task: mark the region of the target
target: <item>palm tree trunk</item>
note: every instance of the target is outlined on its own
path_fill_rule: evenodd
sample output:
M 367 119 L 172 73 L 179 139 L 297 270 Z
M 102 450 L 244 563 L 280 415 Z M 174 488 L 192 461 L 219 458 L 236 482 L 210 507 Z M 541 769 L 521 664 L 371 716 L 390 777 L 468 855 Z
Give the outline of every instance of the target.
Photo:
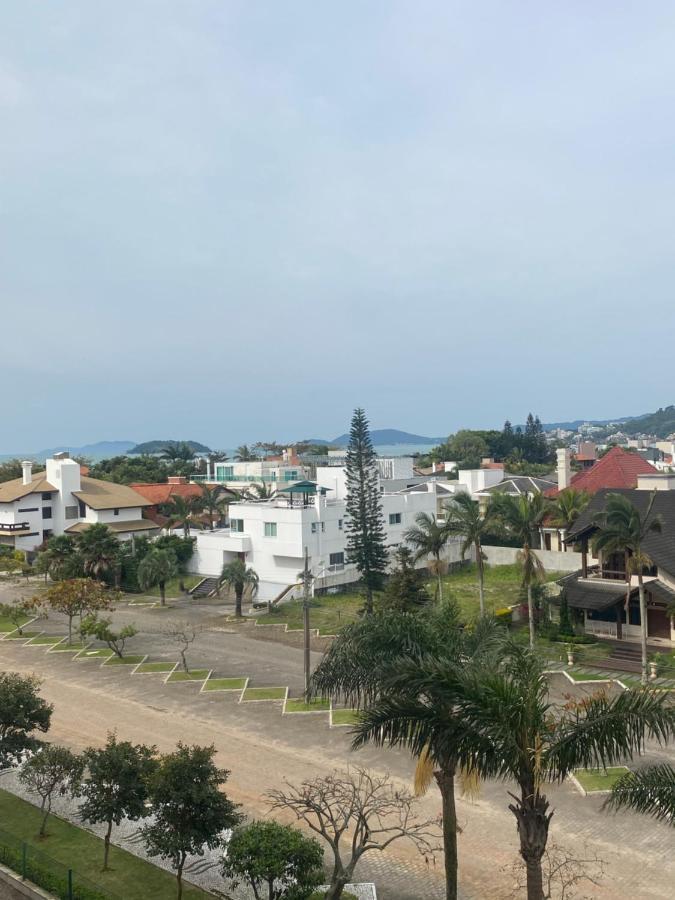
M 457 846 L 457 823 L 455 801 L 455 791 L 454 786 L 455 778 L 454 768 L 447 768 L 433 773 L 440 789 L 442 800 L 442 820 L 445 867 L 446 893 L 446 900 L 457 900 L 458 851 Z
M 532 591 L 532 584 L 528 580 L 527 589 L 528 610 L 529 626 L 529 640 L 530 648 L 534 650 L 535 642 L 534 609 Z
M 242 617 L 242 603 L 243 587 L 236 586 L 235 589 L 235 617 Z
M 527 900 L 545 900 L 543 885 L 542 859 L 546 850 L 550 821 L 553 814 L 548 812 L 549 804 L 545 797 L 534 790 L 533 785 L 521 785 L 521 795 L 509 808 L 516 818 L 520 844 L 520 852 L 526 867 L 527 889 Z
M 640 631 L 641 639 L 641 681 L 642 685 L 647 685 L 648 681 L 647 669 L 648 665 L 647 660 L 648 655 L 647 646 L 647 634 L 648 630 L 647 613 L 645 599 L 645 593 L 642 572 L 641 569 L 638 573 L 639 601 L 641 629 Z
M 165 606 L 165 583 L 164 581 L 160 581 L 159 583 L 160 599 L 161 606 Z
M 484 578 L 484 566 L 480 541 L 478 540 L 475 544 L 479 591 L 479 601 L 480 615 L 485 616 Z
M 438 584 L 438 598 L 440 602 L 443 598 L 443 594 L 441 572 L 441 566 L 440 553 L 436 553 L 436 564 Z

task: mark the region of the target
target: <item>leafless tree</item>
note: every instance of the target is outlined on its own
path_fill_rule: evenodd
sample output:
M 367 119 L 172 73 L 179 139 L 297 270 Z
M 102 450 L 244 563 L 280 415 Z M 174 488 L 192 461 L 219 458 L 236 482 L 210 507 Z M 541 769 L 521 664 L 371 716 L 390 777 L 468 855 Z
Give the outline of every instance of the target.
M 605 873 L 607 863 L 596 854 L 585 848 L 582 854 L 578 855 L 566 848 L 551 842 L 543 856 L 544 896 L 545 900 L 593 900 L 595 893 L 586 891 L 594 886 L 598 886 Z M 524 863 L 520 860 L 507 868 L 514 877 L 515 883 L 511 898 L 521 898 L 526 888 L 526 875 Z
M 201 626 L 185 621 L 174 621 L 166 623 L 163 633 L 178 645 L 180 654 L 182 667 L 185 673 L 189 673 L 186 655 L 191 646 L 199 635 L 204 630 Z
M 357 864 L 365 853 L 384 850 L 395 841 L 406 838 L 415 845 L 426 861 L 433 860 L 435 851 L 440 849 L 440 829 L 438 819 L 420 820 L 414 810 L 415 799 L 412 793 L 397 788 L 388 775 L 379 776 L 362 768 L 354 767 L 342 772 L 305 781 L 297 787 L 287 783 L 287 790 L 271 790 L 267 795 L 274 810 L 288 809 L 301 821 L 328 843 L 333 856 L 333 866 L 326 900 L 339 900 L 346 884 L 351 881 Z

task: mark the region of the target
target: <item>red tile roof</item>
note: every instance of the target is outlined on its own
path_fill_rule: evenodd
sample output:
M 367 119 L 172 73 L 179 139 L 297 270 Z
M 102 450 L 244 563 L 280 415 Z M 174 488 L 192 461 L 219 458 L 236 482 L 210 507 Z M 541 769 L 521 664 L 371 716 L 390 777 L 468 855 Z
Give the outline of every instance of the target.
M 203 494 L 200 486 L 196 484 L 154 483 L 135 483 L 130 485 L 135 490 L 148 500 L 157 505 L 169 502 L 172 496 L 179 496 L 184 498 L 193 497 L 199 497 Z
M 638 475 L 643 474 L 653 474 L 658 470 L 638 454 L 629 452 L 620 447 L 613 447 L 600 459 L 592 466 L 577 473 L 572 477 L 569 487 L 576 490 L 582 490 L 594 495 L 599 489 L 632 489 L 636 487 Z M 559 492 L 557 488 L 545 492 L 549 496 L 556 496 Z

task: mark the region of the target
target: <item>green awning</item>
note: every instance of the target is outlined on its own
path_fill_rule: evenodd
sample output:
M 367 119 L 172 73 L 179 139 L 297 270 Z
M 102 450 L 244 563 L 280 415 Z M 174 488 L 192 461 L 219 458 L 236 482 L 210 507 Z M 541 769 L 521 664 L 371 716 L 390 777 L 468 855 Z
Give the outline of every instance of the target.
M 287 487 L 277 489 L 277 494 L 292 494 L 315 495 L 318 491 L 323 495 L 331 489 L 319 486 L 316 482 L 306 480 L 292 483 Z

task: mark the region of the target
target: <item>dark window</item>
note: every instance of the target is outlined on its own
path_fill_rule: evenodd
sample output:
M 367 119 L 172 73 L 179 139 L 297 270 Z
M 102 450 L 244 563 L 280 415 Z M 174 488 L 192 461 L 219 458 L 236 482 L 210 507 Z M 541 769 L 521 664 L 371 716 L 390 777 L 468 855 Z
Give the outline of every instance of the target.
M 37 512 L 39 508 L 21 508 L 17 510 L 20 513 L 28 513 Z
M 331 566 L 336 565 L 340 565 L 344 564 L 344 552 L 339 552 L 337 553 L 331 553 L 329 556 L 329 562 Z
M 51 519 L 52 517 L 52 508 L 50 507 L 43 507 L 42 510 L 42 518 L 45 519 Z
M 117 508 L 113 510 L 113 514 L 116 516 L 120 515 L 119 514 L 119 509 Z
M 53 531 L 50 529 L 44 529 L 42 533 L 43 540 L 47 540 L 53 536 Z
M 393 513 L 389 514 L 389 525 L 401 524 L 402 518 L 400 511 L 399 513 Z
M 49 492 L 42 492 L 41 497 L 42 501 L 50 501 L 51 499 L 51 493 Z
M 82 501 L 78 501 L 79 509 L 79 517 L 82 518 L 86 518 L 86 506 Z

